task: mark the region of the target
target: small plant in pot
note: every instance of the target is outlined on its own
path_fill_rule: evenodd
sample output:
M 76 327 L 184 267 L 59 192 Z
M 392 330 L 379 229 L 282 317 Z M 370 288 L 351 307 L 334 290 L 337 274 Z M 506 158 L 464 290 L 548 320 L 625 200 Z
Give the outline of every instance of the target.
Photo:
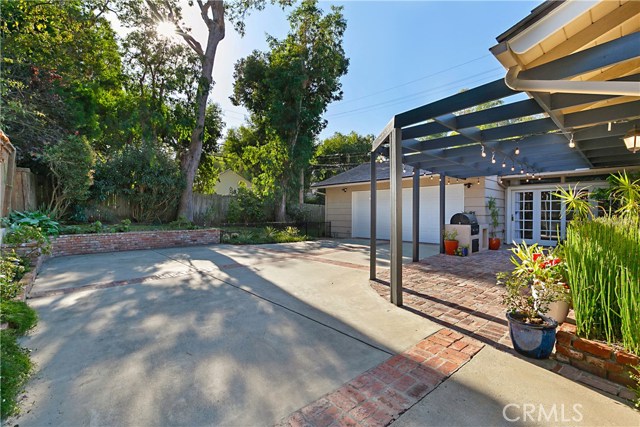
M 497 200 L 493 197 L 489 197 L 487 201 L 486 208 L 488 209 L 490 216 L 490 225 L 489 250 L 498 250 L 501 245 L 501 239 L 497 237 L 497 229 L 499 225 L 499 212 L 497 206 Z
M 558 323 L 554 320 L 544 315 L 546 306 L 554 298 L 549 291 L 542 288 L 535 299 L 532 293 L 530 284 L 512 272 L 508 273 L 502 272 L 497 275 L 498 283 L 506 286 L 506 292 L 502 303 L 507 306 L 507 317 L 509 324 L 510 336 L 515 350 L 522 355 L 538 359 L 544 359 L 549 357 L 553 350 L 556 338 L 556 330 Z
M 458 248 L 459 243 L 457 239 L 457 231 L 455 230 L 448 231 L 444 229 L 443 234 L 445 253 L 448 255 L 455 255 Z

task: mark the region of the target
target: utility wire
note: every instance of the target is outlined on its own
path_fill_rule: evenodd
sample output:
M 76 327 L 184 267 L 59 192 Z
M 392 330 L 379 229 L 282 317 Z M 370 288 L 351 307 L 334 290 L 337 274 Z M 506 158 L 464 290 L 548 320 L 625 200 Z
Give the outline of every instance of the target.
M 485 75 L 490 73 L 494 73 L 498 69 L 493 69 L 491 70 L 487 70 L 483 72 L 439 86 L 420 91 L 412 95 L 400 97 L 379 103 L 365 106 L 346 111 L 334 113 L 326 116 L 328 118 L 344 117 L 352 114 L 350 113 L 362 113 L 389 106 L 404 103 L 421 97 L 427 93 L 436 93 L 450 90 L 450 86 L 454 86 L 458 85 L 466 80 Z M 488 77 L 485 76 L 466 83 L 473 83 L 484 80 Z
M 356 101 L 362 99 L 366 98 L 390 91 L 395 89 L 409 85 L 416 82 L 421 81 L 434 76 L 439 75 L 444 73 L 461 67 L 492 55 L 486 54 L 481 56 L 463 63 L 429 74 L 401 84 L 384 89 L 380 91 L 352 99 L 343 101 L 338 101 L 341 105 Z

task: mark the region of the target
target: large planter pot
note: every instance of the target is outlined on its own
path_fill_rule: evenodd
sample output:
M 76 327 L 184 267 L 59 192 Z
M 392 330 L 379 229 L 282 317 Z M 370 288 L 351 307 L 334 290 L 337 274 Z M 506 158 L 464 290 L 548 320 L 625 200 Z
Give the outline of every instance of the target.
M 556 321 L 545 316 L 541 317 L 546 321 L 547 325 L 537 325 L 525 323 L 510 313 L 506 313 L 509 324 L 510 336 L 515 350 L 519 353 L 525 356 L 538 359 L 545 359 L 549 357 L 553 350 L 556 337 L 556 329 L 558 325 Z
M 501 239 L 497 238 L 489 238 L 489 249 L 492 250 L 499 250 L 501 245 Z
M 459 243 L 457 240 L 444 240 L 445 253 L 448 255 L 455 255 L 455 251 L 457 250 Z

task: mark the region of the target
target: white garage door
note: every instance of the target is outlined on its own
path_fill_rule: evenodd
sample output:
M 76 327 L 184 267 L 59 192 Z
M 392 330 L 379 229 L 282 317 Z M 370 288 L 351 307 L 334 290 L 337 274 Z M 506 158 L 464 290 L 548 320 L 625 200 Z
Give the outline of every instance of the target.
M 439 243 L 439 186 L 420 187 L 420 229 L 419 238 L 422 243 Z M 370 191 L 365 191 L 352 192 L 352 237 L 370 238 Z M 390 240 L 390 190 L 377 190 L 377 238 Z M 464 211 L 464 185 L 447 185 L 445 193 L 446 197 L 445 208 L 445 222 L 447 223 L 453 214 Z M 403 240 L 412 241 L 412 188 L 403 188 L 402 203 Z

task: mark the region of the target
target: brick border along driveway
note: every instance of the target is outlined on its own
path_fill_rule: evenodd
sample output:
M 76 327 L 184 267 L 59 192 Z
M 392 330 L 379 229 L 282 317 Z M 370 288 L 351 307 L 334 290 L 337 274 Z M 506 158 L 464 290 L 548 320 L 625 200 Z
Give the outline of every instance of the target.
M 401 354 L 395 355 L 384 362 L 353 379 L 334 391 L 288 416 L 279 423 L 279 427 L 311 426 L 316 427 L 341 426 L 385 426 L 389 424 L 428 394 L 481 350 L 483 344 L 475 340 L 448 329 L 441 329 Z

